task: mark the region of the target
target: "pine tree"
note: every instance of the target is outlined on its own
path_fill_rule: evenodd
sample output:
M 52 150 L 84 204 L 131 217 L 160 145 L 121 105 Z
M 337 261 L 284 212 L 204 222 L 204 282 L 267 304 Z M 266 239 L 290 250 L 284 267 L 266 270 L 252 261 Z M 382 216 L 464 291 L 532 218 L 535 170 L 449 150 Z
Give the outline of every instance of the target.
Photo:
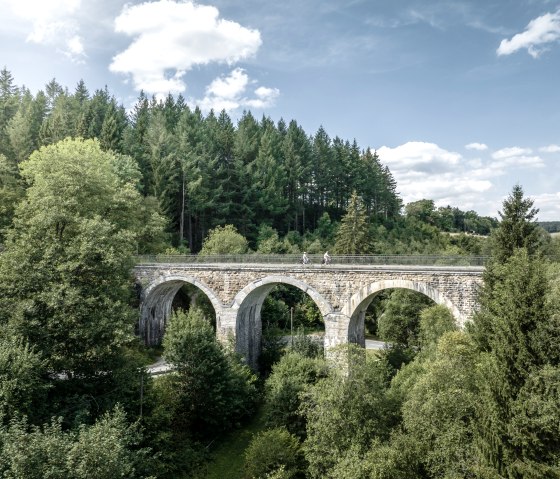
M 339 229 L 336 236 L 335 252 L 339 254 L 364 254 L 371 253 L 373 249 L 373 243 L 365 211 L 362 201 L 354 191 L 350 200 L 347 213 L 342 219 Z

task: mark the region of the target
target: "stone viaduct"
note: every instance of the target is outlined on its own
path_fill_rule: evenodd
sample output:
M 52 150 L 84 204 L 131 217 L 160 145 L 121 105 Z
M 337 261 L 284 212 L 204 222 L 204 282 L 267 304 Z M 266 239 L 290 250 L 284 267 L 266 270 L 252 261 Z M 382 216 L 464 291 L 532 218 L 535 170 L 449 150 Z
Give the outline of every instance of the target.
M 403 288 L 423 293 L 436 303 L 449 307 L 460 328 L 469 320 L 476 306 L 476 292 L 482 281 L 483 266 L 393 266 L 348 264 L 324 265 L 231 263 L 227 264 L 165 263 L 138 264 L 133 271 L 140 289 L 140 310 L 139 333 L 148 346 L 158 344 L 163 336 L 166 320 L 170 316 L 173 298 L 184 283 L 189 283 L 200 289 L 209 299 L 215 309 L 217 338 L 224 341 L 233 336 L 237 351 L 243 355 L 248 364 L 256 366 L 261 347 L 262 326 L 260 318 L 261 307 L 268 293 L 278 284 L 292 285 L 308 294 L 316 304 L 324 318 L 325 328 L 324 346 L 326 350 L 340 344 L 351 343 L 365 346 L 364 319 L 366 310 L 378 293 L 388 288 Z

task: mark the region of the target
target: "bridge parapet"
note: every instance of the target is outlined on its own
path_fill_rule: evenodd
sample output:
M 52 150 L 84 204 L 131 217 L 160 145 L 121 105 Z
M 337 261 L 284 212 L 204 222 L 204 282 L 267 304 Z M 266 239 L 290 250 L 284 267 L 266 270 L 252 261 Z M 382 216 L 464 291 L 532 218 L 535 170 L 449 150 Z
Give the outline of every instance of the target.
M 377 265 L 384 266 L 395 265 L 440 266 L 485 266 L 490 256 L 475 255 L 345 255 L 332 255 L 330 264 L 351 265 Z M 256 254 L 227 254 L 199 255 L 192 254 L 186 255 L 139 255 L 135 257 L 136 265 L 149 264 L 231 264 L 297 264 L 301 263 L 302 256 L 298 254 Z M 323 255 L 318 254 L 308 254 L 311 264 L 322 264 Z

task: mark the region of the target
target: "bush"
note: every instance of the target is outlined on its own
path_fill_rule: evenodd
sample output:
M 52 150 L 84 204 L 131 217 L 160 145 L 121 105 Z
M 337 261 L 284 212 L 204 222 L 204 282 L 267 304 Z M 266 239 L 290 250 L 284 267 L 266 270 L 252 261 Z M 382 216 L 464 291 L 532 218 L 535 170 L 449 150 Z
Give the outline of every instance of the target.
M 250 443 L 245 453 L 245 477 L 248 479 L 263 479 L 271 476 L 285 478 L 291 478 L 302 477 L 304 466 L 303 459 L 298 439 L 284 428 L 277 428 L 265 431 L 256 435 Z
M 327 366 L 324 359 L 305 357 L 295 352 L 288 352 L 278 363 L 273 366 L 271 374 L 265 384 L 265 416 L 267 424 L 272 427 L 283 426 L 293 433 L 303 438 L 305 432 L 305 421 L 298 411 L 300 407 L 300 394 L 305 391 L 308 387 L 327 375 Z

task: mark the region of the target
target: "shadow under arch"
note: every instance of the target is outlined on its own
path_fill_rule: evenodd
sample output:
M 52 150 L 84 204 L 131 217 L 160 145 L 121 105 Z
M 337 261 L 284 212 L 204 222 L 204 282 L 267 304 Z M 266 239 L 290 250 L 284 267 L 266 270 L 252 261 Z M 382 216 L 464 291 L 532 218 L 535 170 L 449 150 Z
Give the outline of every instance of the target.
M 382 291 L 388 289 L 394 289 L 398 288 L 411 290 L 425 295 L 439 305 L 446 306 L 451 312 L 458 326 L 461 326 L 464 322 L 463 316 L 457 307 L 444 295 L 436 289 L 425 283 L 407 280 L 385 280 L 369 284 L 361 289 L 353 295 L 342 311 L 346 315 L 350 318 L 348 334 L 348 342 L 360 345 L 365 347 L 365 329 L 364 322 L 367 309 L 376 296 Z
M 323 318 L 334 311 L 331 304 L 319 293 L 305 282 L 286 276 L 273 275 L 262 278 L 247 285 L 235 296 L 232 309 L 236 310 L 235 343 L 236 352 L 242 355 L 251 367 L 256 368 L 258 364 L 258 359 L 261 352 L 262 330 L 261 311 L 264 300 L 273 288 L 280 284 L 291 285 L 301 290 L 309 296 L 317 306 Z
M 167 321 L 171 314 L 173 299 L 181 287 L 187 283 L 193 285 L 204 293 L 208 298 L 212 305 L 216 314 L 217 322 L 223 307 L 221 302 L 215 292 L 200 280 L 188 275 L 170 275 L 159 277 L 148 285 L 143 291 L 140 312 L 139 333 L 146 345 L 151 346 L 160 344 L 164 334 Z

